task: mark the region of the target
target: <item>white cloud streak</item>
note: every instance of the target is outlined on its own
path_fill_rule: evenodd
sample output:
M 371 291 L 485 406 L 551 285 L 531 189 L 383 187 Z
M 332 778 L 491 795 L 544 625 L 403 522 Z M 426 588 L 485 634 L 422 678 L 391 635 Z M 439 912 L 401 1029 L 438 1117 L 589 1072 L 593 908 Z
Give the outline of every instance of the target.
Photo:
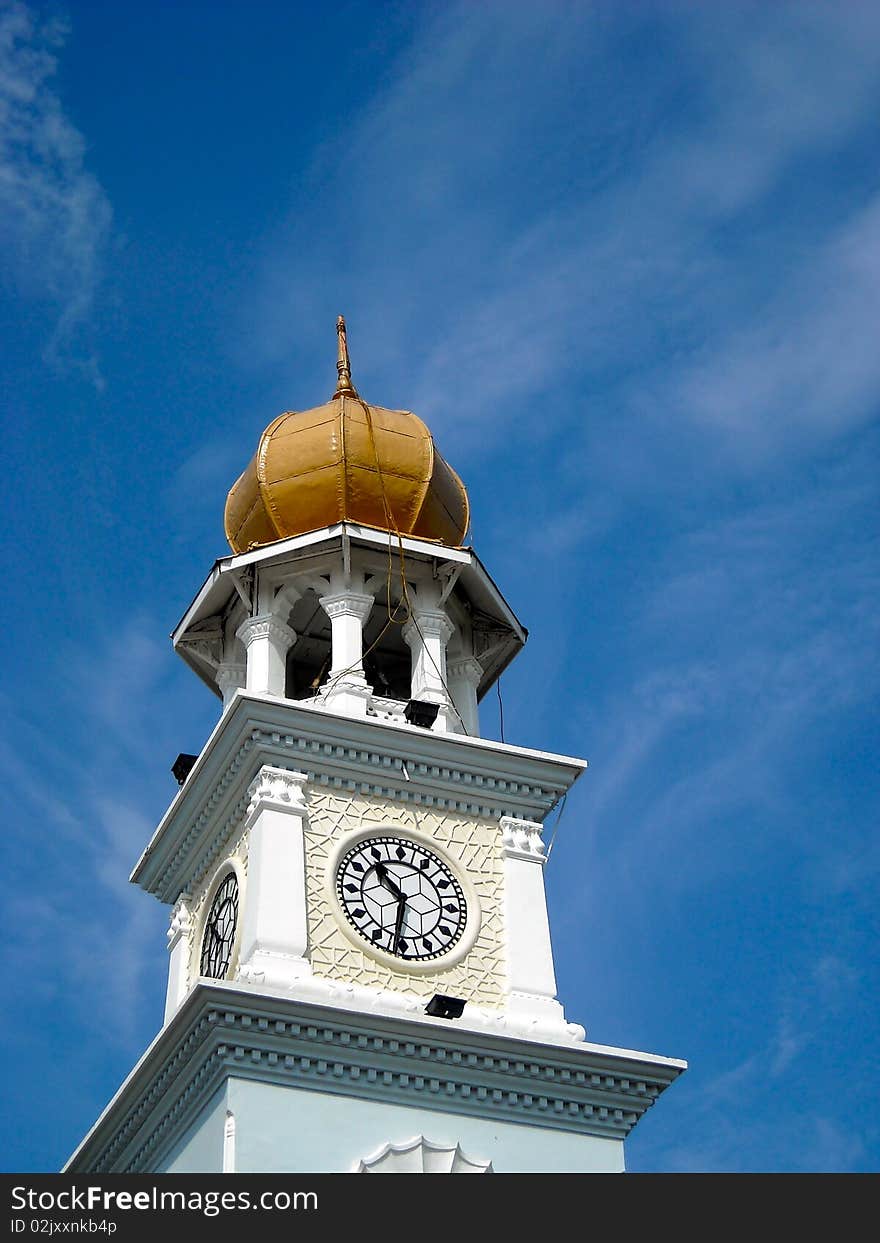
M 42 21 L 25 5 L 14 0 L 0 5 L 0 253 L 21 299 L 43 301 L 53 309 L 54 323 L 44 348 L 44 359 L 53 366 L 78 370 L 97 388 L 103 387 L 97 356 L 88 343 L 88 329 L 103 271 L 104 257 L 110 234 L 112 211 L 107 196 L 95 177 L 86 168 L 86 141 L 66 115 L 52 81 L 57 69 L 56 53 L 67 31 L 60 20 Z
M 186 704 L 175 710 L 167 678 L 169 655 L 155 643 L 156 621 L 139 615 L 109 631 L 93 630 L 88 650 L 72 645 L 59 660 L 65 675 L 52 690 L 57 699 L 53 727 L 32 725 L 26 709 L 6 701 L 0 755 L 5 765 L 10 889 L 5 900 L 5 917 L 14 931 L 5 948 L 15 979 L 28 982 L 24 1006 L 57 996 L 80 1023 L 121 1047 L 136 1043 L 159 1022 L 155 1007 L 163 978 L 165 909 L 127 881 L 129 874 L 175 788 L 166 767 L 164 785 L 154 779 L 156 756 L 165 754 L 169 765 L 180 746 L 180 730 L 185 729 Z M 38 883 L 30 875 L 33 856 L 39 868 Z
M 740 808 L 752 812 L 742 821 L 766 840 L 797 825 L 797 848 L 840 858 L 841 844 L 795 811 L 798 794 L 782 777 L 797 739 L 835 713 L 866 710 L 880 691 L 875 655 L 880 641 L 875 601 L 880 597 L 880 577 L 869 531 L 858 536 L 860 517 L 870 513 L 874 488 L 860 471 L 834 472 L 824 488 L 794 502 L 764 505 L 745 516 L 719 522 L 674 541 L 658 571 L 658 582 L 644 596 L 632 630 L 632 643 L 650 655 L 651 670 L 633 686 L 623 687 L 624 701 L 603 715 L 602 758 L 595 756 L 589 812 L 620 852 L 619 863 L 634 885 L 640 883 L 640 862 L 654 850 L 682 852 L 672 882 L 686 887 L 706 879 L 707 858 L 686 851 L 722 811 L 727 824 Z M 649 810 L 621 834 L 619 824 L 631 821 L 632 807 L 624 811 L 629 793 L 651 781 L 658 748 L 671 746 L 678 737 L 699 750 L 696 762 L 666 765 L 662 789 L 652 792 Z M 713 857 L 717 867 L 736 866 L 736 851 L 724 852 L 719 841 Z M 681 656 L 691 646 L 691 659 Z
M 858 1128 L 845 1127 L 835 1113 L 835 1101 L 818 1106 L 791 1095 L 787 1087 L 795 1075 L 809 1075 L 810 1060 L 824 1043 L 834 1041 L 836 1027 L 855 997 L 861 980 L 858 971 L 840 960 L 828 957 L 798 976 L 797 992 L 767 997 L 766 1038 L 748 1057 L 689 1084 L 687 1075 L 674 1089 L 687 1116 L 687 1141 L 670 1145 L 637 1138 L 639 1163 L 660 1172 L 846 1172 L 859 1169 L 866 1148 Z M 717 1064 L 723 1065 L 727 1050 L 716 1050 Z M 829 975 L 836 980 L 832 991 L 828 988 Z
M 311 352 L 316 288 L 346 297 L 355 348 L 375 373 L 413 376 L 406 399 L 439 430 L 457 420 L 456 437 L 481 448 L 539 395 L 567 388 L 569 399 L 541 407 L 541 427 L 575 424 L 582 416 L 591 384 L 604 387 L 602 418 L 633 417 L 659 437 L 682 436 L 699 423 L 750 466 L 782 444 L 796 452 L 873 417 L 880 394 L 880 357 L 873 344 L 880 303 L 877 275 L 880 199 L 853 213 L 818 176 L 826 204 L 813 220 L 814 202 L 776 203 L 794 169 L 842 150 L 880 103 L 880 18 L 874 6 L 760 5 L 724 10 L 669 5 L 658 14 L 665 42 L 639 82 L 620 80 L 617 114 L 608 114 L 608 82 L 591 89 L 591 78 L 617 63 L 616 35 L 599 8 L 557 5 L 553 20 L 529 6 L 479 5 L 448 9 L 427 27 L 343 140 L 321 153 L 307 188 L 322 205 L 320 229 L 345 238 L 345 263 L 322 282 L 309 254 L 310 216 L 305 202 L 271 255 L 254 358 L 278 358 L 299 337 Z M 682 80 L 690 91 L 687 106 L 668 106 Z M 730 227 L 744 229 L 736 244 L 723 242 Z

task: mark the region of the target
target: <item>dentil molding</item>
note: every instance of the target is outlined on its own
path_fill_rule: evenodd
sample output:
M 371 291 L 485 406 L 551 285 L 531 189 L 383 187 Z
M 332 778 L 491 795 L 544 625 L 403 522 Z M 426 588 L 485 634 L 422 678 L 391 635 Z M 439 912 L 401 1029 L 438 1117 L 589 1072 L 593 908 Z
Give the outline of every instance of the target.
M 566 1049 L 471 1033 L 438 1020 L 402 1021 L 363 1013 L 349 1014 L 293 1000 L 249 993 L 241 986 L 200 982 L 128 1077 L 107 1109 L 65 1165 L 65 1172 L 136 1172 L 156 1167 L 155 1154 L 169 1151 L 225 1078 L 232 1076 L 395 1103 L 612 1138 L 623 1139 L 666 1087 L 686 1068 L 683 1062 L 647 1054 L 587 1045 Z

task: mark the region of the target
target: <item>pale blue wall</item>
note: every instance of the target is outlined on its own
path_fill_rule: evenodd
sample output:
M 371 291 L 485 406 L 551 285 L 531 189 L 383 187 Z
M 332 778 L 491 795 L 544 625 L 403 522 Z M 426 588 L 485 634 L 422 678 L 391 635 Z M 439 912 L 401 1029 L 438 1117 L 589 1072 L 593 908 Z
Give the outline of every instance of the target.
M 344 1172 L 388 1142 L 398 1143 L 419 1134 L 438 1144 L 454 1147 L 458 1142 L 469 1157 L 491 1161 L 496 1172 L 621 1172 L 625 1166 L 622 1141 L 402 1106 L 230 1078 L 226 1105 L 234 1112 L 236 1129 L 236 1172 L 257 1173 L 300 1171 L 315 1172 Z
M 196 1123 L 191 1126 L 182 1139 L 162 1162 L 155 1172 L 160 1173 L 222 1173 L 223 1138 L 227 1107 L 227 1092 L 229 1085 L 228 1080 L 215 1094 L 205 1108 Z

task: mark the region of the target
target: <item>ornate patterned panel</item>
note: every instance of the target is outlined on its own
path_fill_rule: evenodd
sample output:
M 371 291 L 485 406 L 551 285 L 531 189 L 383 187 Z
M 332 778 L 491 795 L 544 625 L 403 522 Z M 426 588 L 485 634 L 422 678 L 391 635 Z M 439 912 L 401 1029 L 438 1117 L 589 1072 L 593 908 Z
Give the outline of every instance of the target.
M 472 819 L 457 813 L 445 813 L 400 802 L 312 790 L 308 793 L 309 825 L 306 836 L 306 870 L 311 961 L 315 975 L 426 998 L 438 992 L 462 997 L 484 1007 L 502 1008 L 505 982 L 503 911 L 503 861 L 501 833 L 496 822 L 486 819 Z M 340 929 L 326 896 L 325 883 L 330 856 L 340 838 L 368 826 L 384 833 L 415 831 L 432 840 L 465 870 L 478 895 L 482 913 L 480 930 L 473 948 L 462 961 L 444 970 L 417 975 L 394 971 L 373 959 L 368 951 L 357 949 Z

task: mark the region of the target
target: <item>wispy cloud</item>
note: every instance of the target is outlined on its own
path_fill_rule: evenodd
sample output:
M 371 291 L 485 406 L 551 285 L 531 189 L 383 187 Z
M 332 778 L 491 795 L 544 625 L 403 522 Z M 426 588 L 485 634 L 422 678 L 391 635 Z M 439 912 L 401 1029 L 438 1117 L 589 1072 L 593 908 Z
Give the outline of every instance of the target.
M 880 640 L 876 610 L 880 583 L 870 521 L 876 490 L 863 466 L 848 462 L 830 470 L 822 485 L 795 500 L 769 501 L 746 514 L 714 522 L 672 540 L 652 582 L 636 598 L 640 604 L 632 622 L 631 643 L 651 669 L 617 690 L 625 697 L 617 706 L 603 705 L 600 753 L 595 753 L 589 804 L 596 826 L 605 826 L 610 844 L 632 862 L 634 884 L 645 853 L 693 844 L 722 811 L 728 820 L 738 807 L 758 814 L 747 819 L 766 844 L 776 830 L 788 832 L 796 823 L 799 848 L 840 858 L 840 845 L 802 815 L 791 816 L 799 796 L 789 779 L 790 767 L 805 730 L 821 732 L 823 721 L 836 714 L 868 710 L 880 690 L 875 654 Z M 684 852 L 674 880 L 685 886 L 705 875 L 706 859 Z M 647 804 L 634 816 L 633 789 L 644 790 Z M 665 757 L 661 787 L 656 789 L 658 754 Z M 713 854 L 714 866 L 726 866 L 720 843 Z M 631 826 L 625 834 L 618 829 L 622 818 Z
M 835 196 L 834 165 L 880 102 L 880 19 L 874 6 L 850 5 L 844 16 L 821 5 L 748 5 L 725 11 L 672 5 L 655 14 L 656 55 L 646 56 L 638 83 L 622 76 L 615 92 L 604 79 L 632 31 L 625 15 L 612 24 L 593 6 L 559 5 L 556 22 L 546 23 L 531 6 L 505 5 L 501 24 L 494 5 L 462 5 L 431 19 L 340 141 L 321 152 L 306 184 L 321 206 L 319 220 L 299 201 L 289 231 L 272 245 L 253 350 L 264 363 L 302 342 L 304 353 L 316 352 L 314 289 L 347 302 L 356 347 L 376 378 L 410 376 L 406 398 L 440 432 L 457 420 L 456 437 L 479 446 L 510 428 L 539 394 L 555 396 L 532 421 L 539 435 L 550 425 L 577 428 L 596 385 L 604 392 L 598 421 L 638 420 L 643 436 L 675 444 L 700 425 L 751 464 L 784 443 L 793 452 L 874 416 L 880 395 L 880 373 L 872 330 L 880 309 L 877 263 L 880 208 L 869 200 L 855 214 Z M 336 232 L 345 239 L 345 260 L 322 281 L 314 269 L 327 251 L 310 254 L 310 238 Z M 792 201 L 789 178 L 813 162 L 815 191 Z
M 841 960 L 827 958 L 799 973 L 796 990 L 786 988 L 766 998 L 765 1040 L 745 1058 L 725 1064 L 737 1042 L 732 1035 L 730 1050 L 720 1046 L 715 1053 L 716 1073 L 688 1075 L 673 1089 L 687 1117 L 688 1142 L 668 1146 L 649 1129 L 632 1141 L 638 1168 L 651 1168 L 661 1172 L 846 1172 L 859 1169 L 865 1153 L 865 1138 L 858 1126 L 843 1126 L 838 1112 L 839 1102 L 809 1099 L 812 1094 L 793 1095 L 787 1086 L 796 1078 L 800 1083 L 826 1042 L 834 1042 L 835 1030 L 856 995 L 861 980 L 858 971 Z M 829 975 L 836 981 L 829 993 Z
M 800 435 L 812 436 L 842 431 L 876 417 L 880 406 L 880 360 L 874 328 L 880 318 L 880 200 L 878 196 L 801 261 L 747 322 L 711 348 L 675 381 L 669 396 L 694 418 L 714 425 L 727 436 L 733 449 L 743 446 L 747 459 L 790 443 Z
M 110 234 L 112 211 L 104 189 L 86 167 L 86 145 L 83 136 L 68 118 L 52 82 L 57 68 L 56 54 L 65 39 L 66 27 L 60 19 L 43 20 L 25 4 L 15 0 L 0 5 L 0 252 L 23 300 L 39 300 L 53 308 L 55 319 L 43 352 L 50 364 L 78 369 L 99 389 L 103 383 L 96 354 L 89 344 L 89 323 L 103 271 L 104 257 Z
M 131 869 L 175 789 L 167 768 L 178 750 L 187 706 L 174 710 L 168 655 L 152 638 L 158 628 L 153 619 L 139 615 L 105 631 L 97 624 L 88 648 L 71 643 L 63 657 L 64 677 L 51 688 L 55 703 L 53 726 L 32 721 L 33 706 L 5 702 L 0 753 L 4 769 L 7 834 L 3 844 L 5 871 L 11 882 L 4 915 L 14 932 L 5 949 L 15 979 L 27 983 L 20 1004 L 25 1007 L 58 997 L 79 1023 L 121 1047 L 138 1041 L 159 1022 L 156 1005 L 162 979 L 166 910 L 127 881 Z M 155 756 L 164 754 L 168 761 L 157 781 Z

